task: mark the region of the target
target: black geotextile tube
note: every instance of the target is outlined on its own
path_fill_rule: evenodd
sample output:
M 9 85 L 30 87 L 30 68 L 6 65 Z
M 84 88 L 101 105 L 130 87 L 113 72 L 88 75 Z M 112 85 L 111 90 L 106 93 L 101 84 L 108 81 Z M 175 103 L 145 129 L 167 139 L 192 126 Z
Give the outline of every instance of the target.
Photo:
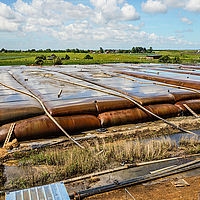
M 186 171 L 192 170 L 200 167 L 200 164 L 194 164 L 191 166 L 187 166 L 186 163 L 186 167 L 180 169 L 176 169 L 181 166 L 178 166 L 160 173 L 141 176 L 123 181 L 119 181 L 115 180 L 114 183 L 98 187 L 80 191 L 73 194 L 70 194 L 70 199 L 82 199 L 89 196 L 101 193 L 110 191 L 137 184 L 149 181 L 160 178 L 179 173 Z M 175 171 L 171 171 L 174 169 L 175 169 Z M 200 159 L 199 161 L 196 162 L 200 162 Z

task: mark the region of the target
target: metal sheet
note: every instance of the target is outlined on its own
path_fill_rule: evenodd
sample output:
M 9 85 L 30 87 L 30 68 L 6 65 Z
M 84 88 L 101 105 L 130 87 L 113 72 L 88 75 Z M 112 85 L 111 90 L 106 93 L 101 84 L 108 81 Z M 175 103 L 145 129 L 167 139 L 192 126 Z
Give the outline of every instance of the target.
M 41 186 L 23 190 L 11 192 L 6 194 L 6 200 L 70 200 L 69 196 L 65 187 L 63 183 L 61 182 L 62 183 L 57 183 Z

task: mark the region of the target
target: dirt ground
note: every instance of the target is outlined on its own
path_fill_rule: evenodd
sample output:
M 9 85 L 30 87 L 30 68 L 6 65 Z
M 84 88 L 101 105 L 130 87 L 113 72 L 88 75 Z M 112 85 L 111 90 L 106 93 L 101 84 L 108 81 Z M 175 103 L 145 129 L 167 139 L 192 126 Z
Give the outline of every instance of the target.
M 184 179 L 189 185 L 190 186 L 179 187 L 175 187 L 172 183 L 173 180 L 169 180 L 165 182 L 161 182 L 156 184 L 145 184 L 137 185 L 129 187 L 126 188 L 135 199 L 136 200 L 189 200 L 196 200 L 200 199 L 200 174 L 196 175 L 198 176 L 189 177 Z M 96 195 L 89 197 L 85 198 L 88 200 L 102 200 L 106 199 L 113 200 L 125 200 L 125 188 L 121 189 L 120 189 Z M 127 200 L 133 199 L 129 196 L 127 196 Z

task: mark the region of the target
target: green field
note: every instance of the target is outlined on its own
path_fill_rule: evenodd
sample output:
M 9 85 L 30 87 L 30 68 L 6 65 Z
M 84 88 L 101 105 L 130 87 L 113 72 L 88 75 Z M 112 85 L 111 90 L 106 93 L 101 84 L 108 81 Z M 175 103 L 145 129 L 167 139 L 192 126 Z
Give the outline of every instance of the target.
M 159 60 L 148 60 L 144 58 L 140 58 L 142 57 L 146 57 L 147 54 L 141 53 L 134 53 L 130 54 L 126 53 L 113 53 L 103 54 L 95 53 L 97 54 L 83 53 L 69 53 L 65 52 L 67 53 L 54 53 L 57 57 L 63 58 L 62 63 L 63 65 L 78 64 L 82 65 L 87 64 L 92 64 L 115 63 L 159 63 Z M 26 65 L 35 65 L 35 58 L 38 56 L 43 55 L 47 57 L 49 56 L 54 52 L 48 53 L 44 52 L 38 53 L 40 52 L 21 52 L 19 53 L 0 53 L 0 66 Z M 172 50 L 169 50 L 165 51 L 157 51 L 151 54 L 153 54 L 164 55 L 162 56 L 168 55 L 170 59 L 169 63 L 174 63 L 173 59 L 176 57 L 180 58 L 179 59 L 178 63 L 200 63 L 200 52 L 199 54 L 196 50 L 188 51 Z M 54 64 L 53 60 L 44 60 L 43 66 L 44 65 L 52 65 Z M 94 58 L 92 59 L 84 59 L 84 57 L 88 54 Z M 64 60 L 66 54 L 70 56 L 70 60 Z

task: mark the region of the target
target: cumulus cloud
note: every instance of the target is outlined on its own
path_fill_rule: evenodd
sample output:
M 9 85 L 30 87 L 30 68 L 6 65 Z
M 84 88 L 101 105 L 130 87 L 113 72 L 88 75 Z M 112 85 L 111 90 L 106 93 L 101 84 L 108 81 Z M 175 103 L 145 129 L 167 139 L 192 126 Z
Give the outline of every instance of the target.
M 162 2 L 163 1 L 157 0 L 147 0 L 147 1 L 145 4 L 143 1 L 142 6 L 142 10 L 143 12 L 152 14 L 159 13 L 167 13 L 167 5 Z
M 147 1 L 142 3 L 142 8 L 143 12 L 152 14 L 157 13 L 166 13 L 168 9 L 173 8 L 181 8 L 186 10 L 192 12 L 200 13 L 200 0 L 147 0 Z
M 169 7 L 180 8 L 184 7 L 185 5 L 185 0 L 163 0 L 162 2 L 167 6 Z
M 139 21 L 137 25 L 137 20 L 139 20 L 140 16 L 133 5 L 128 4 L 125 0 L 90 0 L 91 6 L 92 7 L 81 4 L 74 5 L 73 3 L 61 0 L 33 0 L 28 3 L 24 0 L 16 0 L 12 8 L 0 2 L 0 31 L 13 32 L 26 38 L 33 38 L 33 33 L 36 38 L 41 38 L 48 43 L 50 41 L 54 41 L 58 42 L 62 45 L 71 43 L 73 47 L 79 40 L 79 44 L 83 44 L 84 48 L 87 48 L 87 43 L 101 43 L 105 45 L 111 44 L 114 49 L 116 45 L 123 46 L 128 46 L 131 44 L 137 45 L 146 44 L 147 46 L 154 45 L 159 46 L 167 44 L 190 44 L 174 36 L 166 38 L 159 36 L 155 33 L 148 33 L 142 30 L 145 25 L 144 22 Z M 173 0 L 147 0 L 147 2 L 142 4 L 143 11 L 151 14 L 156 13 L 166 13 L 169 6 L 178 7 L 185 6 L 186 5 L 184 0 L 184 5 L 179 0 L 175 0 L 176 4 L 173 4 Z M 189 21 L 182 19 L 183 22 L 190 23 L 190 19 Z M 186 31 L 191 32 L 192 28 Z
M 140 18 L 139 14 L 136 10 L 133 5 L 130 5 L 126 3 L 121 7 L 118 5 L 121 4 L 125 1 L 121 0 L 122 1 L 114 0 L 90 0 L 90 1 L 95 8 L 94 10 L 95 12 L 93 16 L 92 17 L 92 21 L 95 23 L 100 24 L 104 24 L 111 20 L 124 21 L 130 21 L 139 20 Z
M 9 32 L 13 32 L 18 30 L 22 22 L 24 22 L 24 18 L 20 13 L 16 12 L 10 8 L 10 7 L 5 4 L 0 2 L 0 11 L 1 9 L 0 16 L 0 31 Z
M 186 1 L 184 9 L 188 10 L 189 11 L 193 11 L 199 13 L 200 13 L 200 0 L 189 0 L 187 1 Z
M 187 25 L 191 25 L 192 24 L 192 20 L 191 22 L 188 18 L 184 17 L 180 17 L 180 22 L 183 22 L 189 24 Z

